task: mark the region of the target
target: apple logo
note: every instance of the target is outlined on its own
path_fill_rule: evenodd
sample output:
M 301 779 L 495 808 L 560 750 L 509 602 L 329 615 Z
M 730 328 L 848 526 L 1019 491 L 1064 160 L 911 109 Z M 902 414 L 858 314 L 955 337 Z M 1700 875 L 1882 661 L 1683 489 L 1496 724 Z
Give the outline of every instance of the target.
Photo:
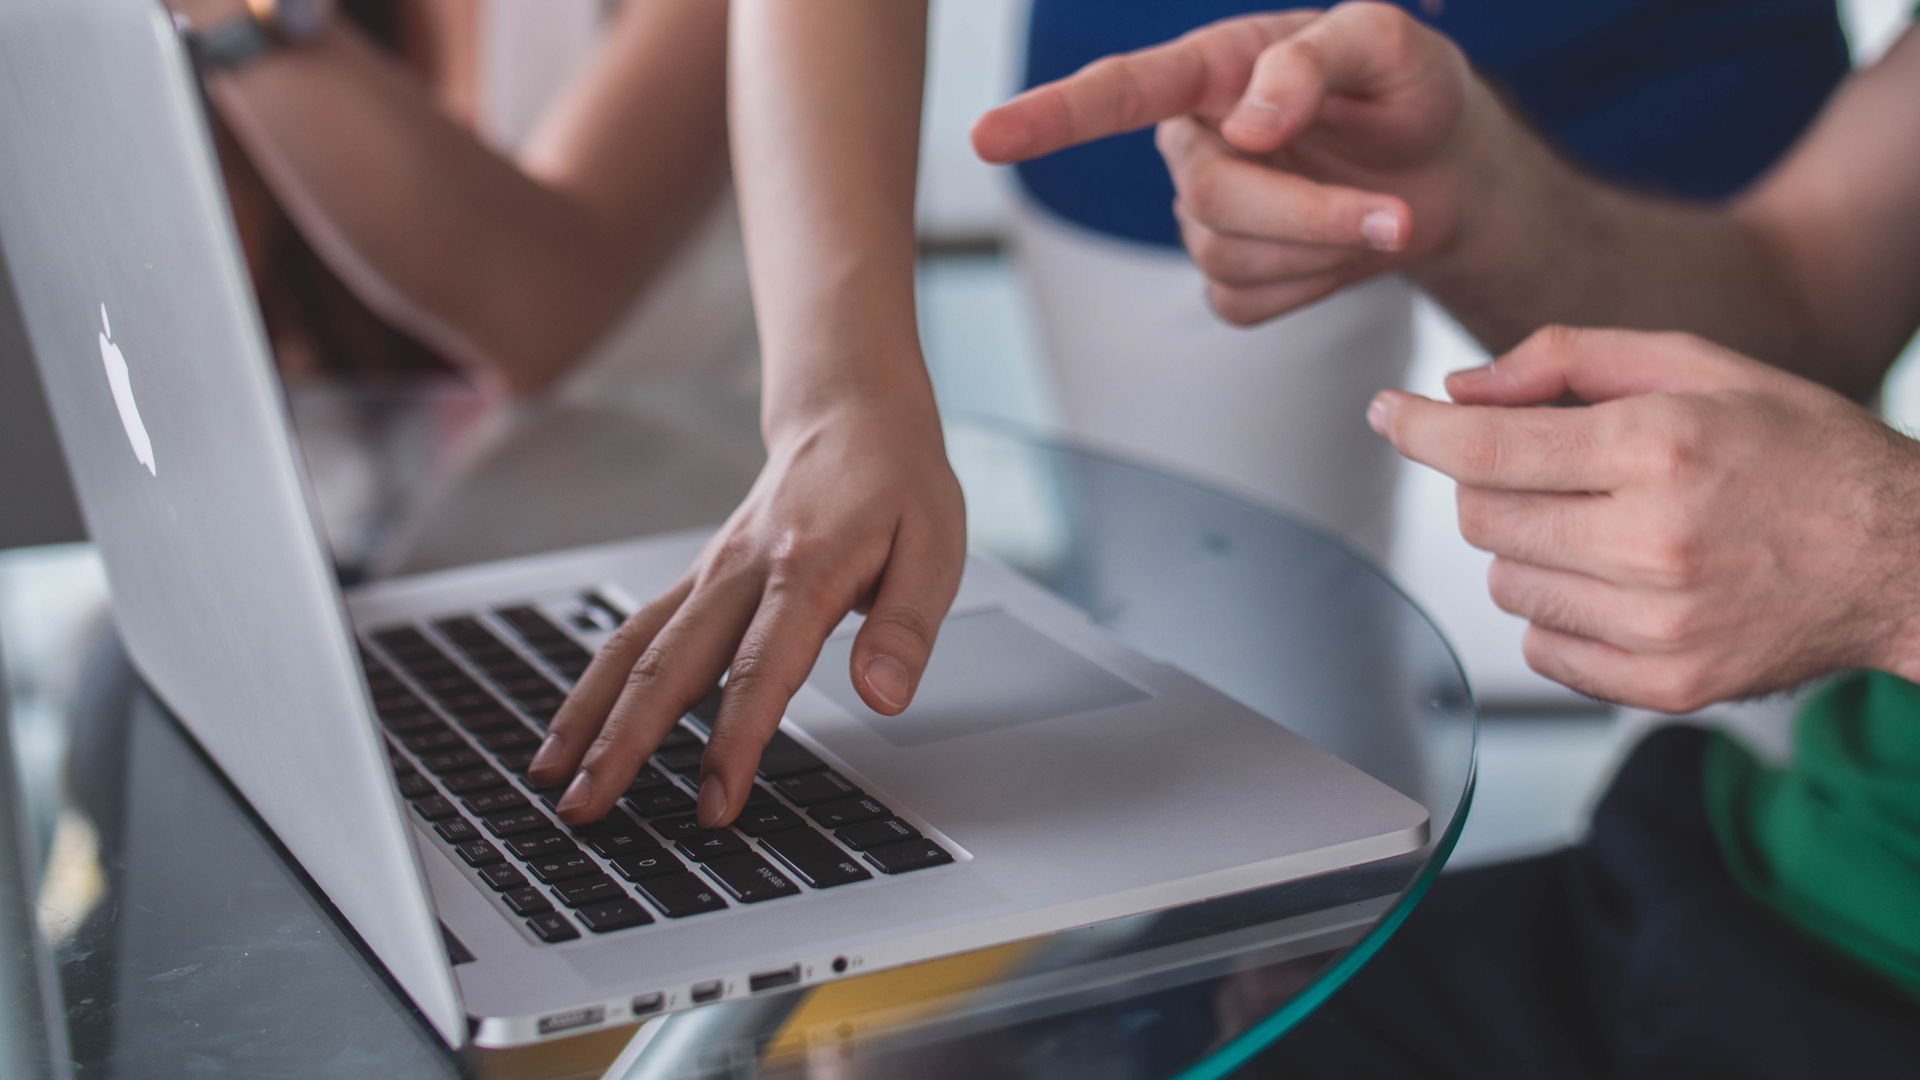
M 106 308 L 102 303 L 101 314 L 103 329 L 98 338 L 100 350 L 111 390 L 119 415 L 136 457 L 152 474 L 158 476 L 151 440 L 140 415 L 131 384 L 129 369 L 121 349 L 111 340 L 111 327 Z

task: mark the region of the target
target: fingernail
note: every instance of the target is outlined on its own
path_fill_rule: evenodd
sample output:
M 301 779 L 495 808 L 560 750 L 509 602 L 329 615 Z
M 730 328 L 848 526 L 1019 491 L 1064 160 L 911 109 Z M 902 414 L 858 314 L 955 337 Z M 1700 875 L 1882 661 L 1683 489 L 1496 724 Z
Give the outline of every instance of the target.
M 884 655 L 876 655 L 868 664 L 865 675 L 868 688 L 888 706 L 895 709 L 903 708 L 908 698 L 910 677 L 906 667 L 897 659 Z
M 591 798 L 591 781 L 588 773 L 582 770 L 575 777 L 555 807 L 558 812 L 564 814 L 587 804 Z
M 1449 373 L 1446 378 L 1450 381 L 1457 380 L 1470 382 L 1483 380 L 1493 375 L 1494 367 L 1492 363 L 1487 363 L 1479 366 L 1457 370 Z
M 1361 232 L 1368 245 L 1376 250 L 1389 252 L 1400 250 L 1400 227 L 1398 219 L 1390 210 L 1375 210 L 1367 213 L 1363 218 L 1361 224 Z
M 1371 428 L 1378 434 L 1385 435 L 1386 431 L 1387 416 L 1389 407 L 1385 395 L 1377 395 L 1370 404 L 1367 411 L 1367 420 Z
M 528 766 L 529 771 L 539 771 L 556 763 L 559 756 L 559 737 L 555 734 L 548 734 Z
M 699 793 L 697 807 L 697 818 L 702 827 L 711 828 L 719 827 L 728 807 L 728 799 L 724 784 L 717 774 L 710 774 L 702 782 Z
M 1275 104 L 1247 97 L 1239 103 L 1229 118 L 1230 124 L 1244 134 L 1272 137 L 1285 127 L 1286 112 Z

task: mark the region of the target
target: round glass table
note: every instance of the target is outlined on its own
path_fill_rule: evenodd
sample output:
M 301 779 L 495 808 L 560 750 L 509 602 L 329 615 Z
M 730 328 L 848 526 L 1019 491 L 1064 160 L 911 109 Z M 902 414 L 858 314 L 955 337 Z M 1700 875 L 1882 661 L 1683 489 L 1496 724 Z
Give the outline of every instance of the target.
M 1336 539 L 1287 516 L 1162 472 L 987 424 L 952 423 L 948 449 L 966 490 L 972 547 L 1049 589 L 1136 650 L 1185 670 L 1428 808 L 1430 837 L 1417 852 L 1294 881 L 942 959 L 661 1017 L 641 1025 L 504 1051 L 447 1051 L 127 664 L 110 634 L 100 634 L 82 666 L 74 712 L 68 811 L 91 835 L 79 861 L 59 844 L 41 896 L 59 890 L 66 919 L 53 921 L 64 1040 L 80 1075 L 127 1069 L 142 1075 L 703 1078 L 964 1076 L 1158 1078 L 1224 1077 L 1249 1061 L 1339 988 L 1396 930 L 1444 865 L 1465 820 L 1474 778 L 1476 710 L 1460 667 L 1436 626 L 1366 559 Z M 487 471 L 527 467 L 483 451 L 462 456 L 424 513 L 462 521 L 514 520 L 511 487 Z M 568 477 L 566 498 L 601 507 L 663 488 L 629 457 L 620 467 Z M 726 449 L 722 476 L 699 497 L 724 501 L 751 471 Z M 559 405 L 508 423 L 581 428 Z M 388 536 L 446 534 L 444 521 L 400 522 Z M 516 534 L 508 548 L 538 547 L 539 538 Z M 490 446 L 528 445 L 493 433 Z

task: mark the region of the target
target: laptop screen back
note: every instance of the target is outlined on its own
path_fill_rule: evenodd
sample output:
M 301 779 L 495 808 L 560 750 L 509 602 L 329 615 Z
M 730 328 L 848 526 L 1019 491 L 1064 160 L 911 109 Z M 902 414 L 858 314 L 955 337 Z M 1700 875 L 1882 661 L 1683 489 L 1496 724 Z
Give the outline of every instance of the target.
M 167 13 L 155 0 L 11 0 L 0 8 L 0 235 L 27 331 L 88 527 L 106 565 L 119 630 L 141 671 L 452 1044 L 463 1042 L 465 1026 L 369 705 L 329 563 L 315 530 L 279 384 L 272 369 L 191 72 Z

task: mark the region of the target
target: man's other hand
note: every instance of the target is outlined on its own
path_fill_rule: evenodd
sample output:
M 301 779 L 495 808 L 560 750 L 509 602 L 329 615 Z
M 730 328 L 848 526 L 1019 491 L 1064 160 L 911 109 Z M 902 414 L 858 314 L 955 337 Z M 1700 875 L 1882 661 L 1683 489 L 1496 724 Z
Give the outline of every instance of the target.
M 1670 712 L 1688 712 L 1718 701 L 1776 691 L 1833 670 L 1862 666 L 1920 678 L 1920 444 L 1824 388 L 1686 335 L 1548 328 L 1491 365 L 1453 374 L 1447 383 L 1454 405 L 1387 390 L 1371 406 L 1368 420 L 1404 454 L 1457 480 L 1460 529 L 1470 544 L 1495 554 L 1488 585 L 1498 606 L 1529 621 L 1523 649 L 1534 670 L 1595 697 Z M 1591 404 L 1570 408 L 1535 408 L 1570 396 Z
M 1451 42 L 1390 4 L 1351 1 L 1330 9 L 1244 16 L 1209 25 L 1161 46 L 1096 61 L 1070 77 L 1027 91 L 978 119 L 971 138 L 979 155 L 992 163 L 1017 161 L 1152 124 L 1178 190 L 1176 212 L 1187 248 L 1207 277 L 1211 302 L 1226 320 L 1246 326 L 1310 303 L 1351 282 L 1419 260 L 1444 248 L 1459 231 L 1461 177 L 1477 125 L 1506 121 L 1506 114 Z

